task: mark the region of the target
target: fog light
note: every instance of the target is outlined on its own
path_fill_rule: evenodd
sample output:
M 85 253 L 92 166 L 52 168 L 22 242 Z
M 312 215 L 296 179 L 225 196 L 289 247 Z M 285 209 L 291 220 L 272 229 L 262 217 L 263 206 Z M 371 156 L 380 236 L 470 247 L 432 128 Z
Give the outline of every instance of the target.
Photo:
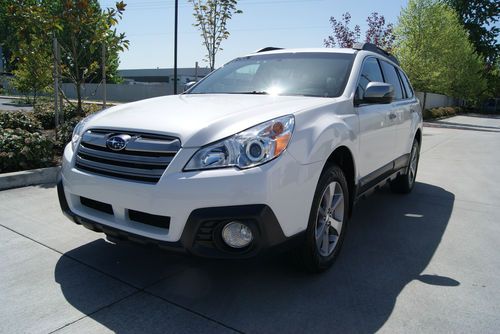
M 222 231 L 222 237 L 225 243 L 229 246 L 233 248 L 243 248 L 249 245 L 253 239 L 253 235 L 251 229 L 246 225 L 237 221 L 233 221 L 225 225 Z

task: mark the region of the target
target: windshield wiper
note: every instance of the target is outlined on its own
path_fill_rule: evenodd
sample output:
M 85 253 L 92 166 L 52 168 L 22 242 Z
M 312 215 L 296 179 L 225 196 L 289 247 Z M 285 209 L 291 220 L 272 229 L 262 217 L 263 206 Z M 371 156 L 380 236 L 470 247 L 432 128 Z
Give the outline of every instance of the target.
M 265 91 L 245 91 L 241 92 L 228 92 L 228 94 L 242 94 L 259 95 L 269 95 L 269 93 Z
M 240 92 L 190 92 L 186 94 L 240 94 L 259 95 L 269 95 L 269 93 L 265 91 L 244 91 Z

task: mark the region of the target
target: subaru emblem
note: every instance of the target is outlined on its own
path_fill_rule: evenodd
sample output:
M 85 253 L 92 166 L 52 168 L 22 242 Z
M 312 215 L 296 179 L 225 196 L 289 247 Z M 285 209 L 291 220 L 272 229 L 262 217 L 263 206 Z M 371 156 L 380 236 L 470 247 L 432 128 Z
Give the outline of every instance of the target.
M 106 146 L 110 149 L 114 151 L 120 151 L 124 149 L 127 145 L 128 141 L 132 138 L 130 135 L 122 134 L 118 135 L 115 135 L 108 138 L 106 142 Z

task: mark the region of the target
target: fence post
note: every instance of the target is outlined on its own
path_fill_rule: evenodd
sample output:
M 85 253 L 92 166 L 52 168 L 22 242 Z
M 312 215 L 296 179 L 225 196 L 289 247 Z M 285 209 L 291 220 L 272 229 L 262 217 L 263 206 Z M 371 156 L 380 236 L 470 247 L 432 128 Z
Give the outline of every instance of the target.
M 102 45 L 102 74 L 103 94 L 103 109 L 105 109 L 107 104 L 107 96 L 106 77 L 106 46 L 104 42 Z
M 55 126 L 55 137 L 57 141 L 57 130 L 59 123 L 59 105 L 58 107 L 59 101 L 59 91 L 58 58 L 58 44 L 57 40 L 54 36 L 53 38 L 53 42 L 54 64 L 53 72 L 54 84 L 54 96 Z
M 57 93 L 58 93 L 59 99 L 59 122 L 60 124 L 64 123 L 64 113 L 63 94 L 61 93 L 63 81 L 62 80 L 61 56 L 61 46 L 57 41 L 57 48 L 56 59 L 57 63 L 58 83 L 58 87 L 59 89 Z

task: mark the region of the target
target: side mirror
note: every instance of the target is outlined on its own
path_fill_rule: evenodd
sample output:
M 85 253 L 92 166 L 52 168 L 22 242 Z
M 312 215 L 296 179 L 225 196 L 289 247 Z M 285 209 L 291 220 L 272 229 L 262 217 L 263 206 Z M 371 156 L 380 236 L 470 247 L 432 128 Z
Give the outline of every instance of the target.
M 387 83 L 379 82 L 371 82 L 367 85 L 365 93 L 363 97 L 363 102 L 367 103 L 382 104 L 388 104 L 392 102 L 394 97 L 394 89 L 392 85 Z
M 195 85 L 198 82 L 192 81 L 190 82 L 185 84 L 184 87 L 184 92 L 185 92 Z

